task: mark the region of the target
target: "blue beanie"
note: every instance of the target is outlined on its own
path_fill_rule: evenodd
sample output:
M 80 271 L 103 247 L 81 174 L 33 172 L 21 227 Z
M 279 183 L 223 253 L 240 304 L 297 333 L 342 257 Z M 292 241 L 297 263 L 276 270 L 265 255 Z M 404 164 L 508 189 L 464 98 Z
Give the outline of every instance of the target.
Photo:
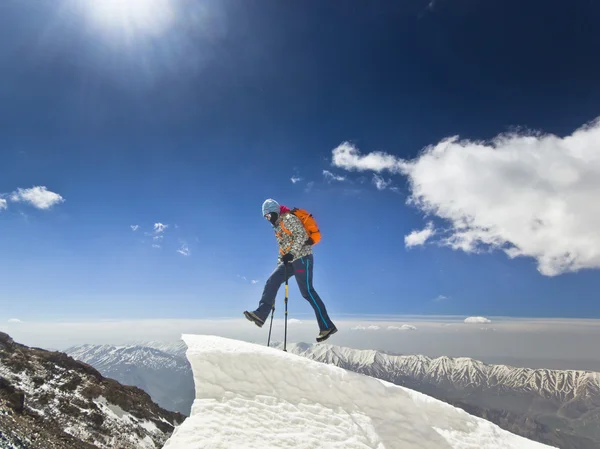
M 275 212 L 275 213 L 279 214 L 280 212 L 280 206 L 275 200 L 271 199 L 266 199 L 268 200 L 265 200 L 262 206 L 262 212 L 263 216 L 269 213 Z

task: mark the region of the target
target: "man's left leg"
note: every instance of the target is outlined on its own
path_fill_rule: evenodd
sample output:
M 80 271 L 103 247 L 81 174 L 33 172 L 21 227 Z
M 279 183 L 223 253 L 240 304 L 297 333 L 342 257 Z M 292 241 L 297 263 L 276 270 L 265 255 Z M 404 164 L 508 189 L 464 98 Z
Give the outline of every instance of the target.
M 294 272 L 301 294 L 311 305 L 314 311 L 320 331 L 317 341 L 323 341 L 338 330 L 329 317 L 325 305 L 313 287 L 313 254 L 294 261 Z

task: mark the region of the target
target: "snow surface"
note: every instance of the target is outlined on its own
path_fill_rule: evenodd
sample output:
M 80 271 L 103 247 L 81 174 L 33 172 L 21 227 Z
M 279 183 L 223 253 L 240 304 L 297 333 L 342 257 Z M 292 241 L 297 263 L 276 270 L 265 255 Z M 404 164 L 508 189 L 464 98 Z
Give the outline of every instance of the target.
M 512 434 L 485 420 L 472 416 L 461 410 L 415 391 L 270 347 L 218 337 L 186 334 L 182 336 L 188 347 L 186 354 L 192 366 L 196 388 L 196 396 L 190 415 L 174 432 L 163 449 L 278 449 L 282 448 L 407 449 L 540 449 L 550 447 Z

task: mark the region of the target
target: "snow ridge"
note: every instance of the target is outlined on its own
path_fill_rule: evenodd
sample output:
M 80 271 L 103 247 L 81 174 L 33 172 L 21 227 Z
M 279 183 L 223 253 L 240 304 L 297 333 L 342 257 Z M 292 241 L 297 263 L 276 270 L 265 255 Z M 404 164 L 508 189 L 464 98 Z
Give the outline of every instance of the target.
M 274 348 L 212 336 L 182 335 L 188 347 L 187 355 L 192 367 L 197 394 L 190 415 L 174 432 L 165 444 L 164 449 L 196 449 L 202 447 L 214 449 L 237 448 L 275 449 L 286 448 L 405 449 L 480 449 L 540 449 L 550 447 L 506 432 L 495 425 L 435 399 L 397 385 Z M 369 363 L 382 356 L 375 351 L 366 351 L 359 354 L 357 363 Z M 333 351 L 331 357 L 340 356 Z

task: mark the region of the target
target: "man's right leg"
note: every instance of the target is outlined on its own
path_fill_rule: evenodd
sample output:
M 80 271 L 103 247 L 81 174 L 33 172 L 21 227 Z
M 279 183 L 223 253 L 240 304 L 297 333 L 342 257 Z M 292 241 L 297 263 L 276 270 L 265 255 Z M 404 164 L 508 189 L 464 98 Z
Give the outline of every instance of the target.
M 267 318 L 275 302 L 276 296 L 281 286 L 285 281 L 285 268 L 284 264 L 279 264 L 267 281 L 265 285 L 259 306 L 254 312 L 257 317 L 264 322 Z M 288 280 L 295 273 L 290 263 L 287 269 Z

